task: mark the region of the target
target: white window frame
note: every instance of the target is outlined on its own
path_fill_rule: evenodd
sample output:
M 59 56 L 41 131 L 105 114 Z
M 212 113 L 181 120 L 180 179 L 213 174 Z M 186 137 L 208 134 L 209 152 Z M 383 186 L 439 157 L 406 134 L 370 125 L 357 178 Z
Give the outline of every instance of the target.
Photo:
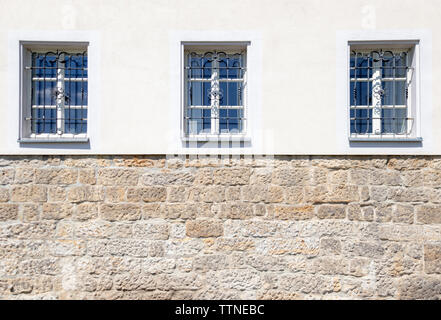
M 347 41 L 347 81 L 348 103 L 347 108 L 348 112 L 347 117 L 347 121 L 349 141 L 354 142 L 372 141 L 377 142 L 420 142 L 423 140 L 421 136 L 420 93 L 420 40 L 382 40 L 380 41 Z M 350 58 L 352 50 L 359 51 L 369 51 L 380 50 L 387 51 L 385 50 L 396 51 L 409 50 L 409 54 L 412 55 L 412 63 L 411 68 L 408 72 L 406 79 L 408 83 L 408 93 L 407 118 L 413 118 L 412 122 L 408 120 L 407 127 L 412 126 L 411 131 L 407 134 L 381 133 L 381 123 L 382 119 L 372 119 L 372 133 L 363 134 L 357 133 L 351 133 L 350 110 L 354 107 L 350 105 L 350 95 L 352 94 L 350 88 Z M 381 117 L 381 112 L 382 108 L 389 108 L 381 105 L 381 98 L 377 99 L 373 87 L 372 92 L 372 106 L 360 106 L 360 109 L 372 110 L 373 117 Z M 382 81 L 380 73 L 382 69 L 378 68 L 372 78 L 365 81 L 371 81 L 376 88 L 381 88 Z M 395 106 L 395 108 L 400 108 L 400 106 Z
M 182 41 L 181 44 L 181 141 L 250 141 L 249 130 L 248 85 L 248 63 L 247 59 L 249 42 L 240 41 L 236 42 L 209 42 L 205 41 L 201 42 L 188 42 Z M 187 107 L 187 83 L 185 71 L 187 50 L 194 51 L 213 51 L 231 53 L 237 53 L 239 50 L 244 52 L 244 60 L 245 68 L 243 78 L 236 81 L 244 81 L 242 96 L 243 106 L 219 106 L 219 98 L 214 96 L 211 99 L 211 133 L 191 134 L 187 133 L 187 129 L 185 117 Z M 216 118 L 216 110 L 225 109 L 243 109 L 242 131 L 239 133 L 219 133 L 219 117 Z M 219 82 L 225 80 L 219 80 L 214 71 L 211 79 L 200 79 L 206 82 L 210 82 L 212 87 L 219 87 Z M 201 109 L 208 109 L 208 106 L 200 106 Z M 215 69 L 215 65 L 211 68 Z
M 71 142 L 76 143 L 89 142 L 88 133 L 72 134 L 74 133 L 64 133 L 64 123 L 63 119 L 64 109 L 64 96 L 58 95 L 56 101 L 56 105 L 49 105 L 45 108 L 57 108 L 57 134 L 44 133 L 38 134 L 32 132 L 30 121 L 27 121 L 31 116 L 33 108 L 39 108 L 39 106 L 31 106 L 31 88 L 33 79 L 31 73 L 25 68 L 31 65 L 31 50 L 34 52 L 44 52 L 57 50 L 60 51 L 73 52 L 88 51 L 89 42 L 51 41 L 20 41 L 19 46 L 20 57 L 19 61 L 20 67 L 20 90 L 19 137 L 18 142 L 23 143 L 30 143 Z M 57 69 L 57 76 L 55 80 L 57 84 L 57 88 L 64 90 L 64 69 Z M 88 105 L 82 107 L 88 110 L 89 115 L 89 102 Z M 88 128 L 89 130 L 89 116 L 87 118 Z M 71 110 L 77 108 L 76 106 L 71 106 Z

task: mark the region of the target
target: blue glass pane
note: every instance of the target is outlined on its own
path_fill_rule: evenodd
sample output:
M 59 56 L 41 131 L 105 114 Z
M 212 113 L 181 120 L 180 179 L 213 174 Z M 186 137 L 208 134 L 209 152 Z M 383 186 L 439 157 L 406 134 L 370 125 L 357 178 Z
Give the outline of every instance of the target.
M 202 59 L 197 57 L 193 57 L 195 58 L 190 58 L 190 62 L 189 66 L 191 67 L 190 72 L 190 77 L 193 78 L 201 78 L 202 76 Z
M 66 106 L 71 105 L 82 106 L 80 105 L 87 106 L 88 104 L 88 85 L 87 81 L 65 81 L 65 94 L 66 96 L 65 100 L 65 104 Z
M 371 105 L 372 103 L 372 82 L 369 82 L 366 81 L 362 82 L 350 82 L 350 105 L 354 106 L 354 105 L 358 106 Z M 356 89 L 355 91 L 353 90 Z
M 241 57 L 237 56 L 239 57 L 233 57 L 229 58 L 228 62 L 229 72 L 229 78 L 235 79 L 240 78 L 242 77 L 242 73 L 240 69 L 241 65 Z
M 222 94 L 220 101 L 220 105 L 223 106 L 237 106 L 241 105 L 241 83 L 233 82 L 220 82 L 220 87 Z
M 36 77 L 56 77 L 57 71 L 56 66 L 57 68 L 57 63 L 56 56 L 52 54 L 46 54 L 48 55 L 43 54 L 33 53 L 32 58 L 33 67 L 37 68 L 33 70 L 33 76 Z
M 372 133 L 372 110 L 364 109 L 351 109 L 350 112 L 350 127 L 351 133 L 362 134 Z
M 69 108 L 65 109 L 65 132 L 68 133 L 78 134 L 81 133 L 86 133 L 87 131 L 87 120 L 83 120 L 83 119 L 87 119 L 87 109 L 67 109 Z
M 407 132 L 407 123 L 406 119 L 407 115 L 407 109 L 382 109 L 382 133 L 388 133 L 403 134 Z
M 87 56 L 77 55 L 66 55 L 65 58 L 66 63 L 65 64 L 65 77 L 68 78 L 87 78 L 87 70 L 82 70 L 87 67 Z
M 367 78 L 372 76 L 371 72 L 372 62 L 372 58 L 358 56 L 354 58 L 354 64 L 357 69 L 356 70 L 356 77 L 359 78 Z
M 355 76 L 355 55 L 351 54 L 350 61 L 350 78 L 354 78 Z
M 382 81 L 382 87 L 384 91 L 384 95 L 382 97 L 382 105 L 406 105 L 406 81 Z
M 237 133 L 241 132 L 242 124 L 242 110 L 232 109 L 220 109 L 220 117 L 219 121 L 220 129 L 221 133 Z
M 229 77 L 229 72 L 228 68 L 227 59 L 223 59 L 219 61 L 219 78 L 224 79 Z
M 210 133 L 211 129 L 211 109 L 188 109 L 188 115 L 190 118 L 187 122 L 188 133 L 193 134 L 206 133 Z
M 382 76 L 385 77 L 406 77 L 407 70 L 406 63 L 407 58 L 406 54 L 403 53 L 402 55 L 397 55 L 393 58 L 386 58 L 382 63 L 383 69 Z
M 33 115 L 32 132 L 37 134 L 46 133 L 56 133 L 56 109 L 47 109 L 39 108 L 37 109 L 33 109 Z
M 33 81 L 33 91 L 32 104 L 35 105 L 55 105 L 56 103 L 56 82 L 54 81 Z
M 211 104 L 210 95 L 209 97 L 210 88 L 211 84 L 208 82 L 190 82 L 189 85 L 189 105 L 192 106 L 202 106 L 200 105 L 208 106 Z
M 212 62 L 205 58 L 202 59 L 203 67 L 203 78 L 208 79 L 210 79 L 212 74 Z

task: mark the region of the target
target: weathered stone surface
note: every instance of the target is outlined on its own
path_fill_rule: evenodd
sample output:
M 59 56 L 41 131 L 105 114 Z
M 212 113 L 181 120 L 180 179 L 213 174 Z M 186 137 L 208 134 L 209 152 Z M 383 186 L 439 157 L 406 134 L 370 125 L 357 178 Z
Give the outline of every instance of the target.
M 275 156 L 271 157 L 245 156 L 89 156 L 0 156 L 0 298 L 113 299 L 192 299 L 199 298 L 252 299 L 441 299 L 441 158 L 437 156 Z
M 286 255 L 301 254 L 310 257 L 318 255 L 319 251 L 319 243 L 318 239 L 314 238 L 296 238 L 294 239 L 270 239 L 256 240 L 256 252 L 263 255 Z
M 79 183 L 84 184 L 94 185 L 97 181 L 96 177 L 96 173 L 95 169 L 82 169 L 80 170 L 79 171 Z
M 134 186 L 138 184 L 139 174 L 136 170 L 130 169 L 115 169 L 108 168 L 104 169 L 99 169 L 97 173 L 97 183 L 101 185 L 108 186 Z
M 427 277 L 415 275 L 416 276 L 405 277 L 400 280 L 398 287 L 398 299 L 413 300 L 417 299 L 426 300 L 439 300 L 441 297 L 441 283 L 438 278 L 431 277 Z
M 14 220 L 18 219 L 18 205 L 14 204 L 8 204 L 0 203 L 0 221 L 3 221 Z
M 429 224 L 441 224 L 441 205 L 423 205 L 421 206 L 417 206 L 416 209 L 416 213 L 417 221 L 418 223 Z
M 391 170 L 372 170 L 369 183 L 372 185 L 381 185 L 396 186 L 400 186 L 402 183 L 402 179 L 399 171 Z
M 62 203 L 45 203 L 43 204 L 42 213 L 42 217 L 43 219 L 52 220 L 58 220 L 72 217 L 74 212 L 74 207 L 72 204 Z
M 133 236 L 137 238 L 157 240 L 168 240 L 169 236 L 170 229 L 168 224 L 162 223 L 138 223 L 133 226 Z
M 165 163 L 165 159 L 158 157 L 133 156 L 122 156 L 124 157 L 120 157 L 113 159 L 113 161 L 116 166 L 127 167 L 164 167 Z M 170 165 L 170 160 L 169 163 Z
M 11 192 L 11 200 L 15 202 L 43 202 L 47 201 L 47 189 L 45 186 L 37 185 L 21 185 L 17 186 L 13 186 Z
M 99 204 L 95 203 L 83 202 L 85 203 L 78 204 L 76 208 L 75 219 L 83 221 L 84 220 L 94 219 L 98 217 L 98 205 Z
M 397 204 L 393 212 L 393 219 L 392 217 L 393 222 L 400 223 L 407 223 L 411 224 L 414 223 L 414 207 L 410 205 Z
M 213 170 L 210 168 L 200 168 L 202 169 L 198 169 L 195 175 L 194 184 L 197 185 L 209 185 L 213 184 Z
M 85 201 L 92 202 L 98 202 L 104 200 L 104 190 L 102 186 L 81 186 L 79 187 L 72 187 L 68 189 L 67 194 L 67 200 L 74 203 L 85 202 Z
M 250 178 L 251 174 L 251 170 L 248 168 L 226 168 L 222 169 L 213 169 L 213 184 L 228 185 L 232 186 L 235 185 L 244 185 L 249 183 Z
M 188 200 L 189 194 L 187 187 L 183 186 L 172 186 L 167 188 L 167 201 L 170 202 L 184 202 Z
M 189 190 L 189 201 L 194 202 L 206 202 L 210 203 L 215 202 L 224 202 L 225 200 L 225 188 L 218 186 L 205 186 L 201 187 L 194 187 Z
M 35 173 L 35 169 L 33 168 L 18 168 L 15 170 L 15 174 L 14 183 L 17 184 L 24 184 L 31 183 L 34 181 Z
M 439 244 L 435 245 L 431 245 L 429 244 L 424 246 L 424 271 L 429 274 L 441 274 L 441 245 Z
M 0 169 L 0 185 L 3 185 L 12 184 L 14 180 L 14 175 L 15 173 L 14 169 Z
M 1 188 L 0 186 L 0 202 L 5 202 L 9 201 L 10 197 L 9 190 L 8 188 Z
M 103 240 L 89 241 L 87 249 L 88 254 L 92 256 L 96 256 L 100 257 L 110 255 L 117 256 L 142 257 L 146 257 L 150 256 L 154 257 L 159 256 L 163 256 L 164 252 L 164 247 L 162 242 L 156 242 L 147 240 L 143 240 L 135 239 L 137 240 L 127 239 L 112 239 L 110 240 Z
M 39 169 L 37 168 L 35 172 L 35 180 L 34 180 L 36 184 L 47 184 L 64 185 L 68 185 L 76 183 L 78 178 L 78 171 L 75 169 L 65 169 L 57 168 Z
M 48 201 L 53 202 L 65 201 L 67 194 L 66 187 L 56 186 L 49 186 L 48 189 Z
M 108 238 L 112 236 L 114 232 L 113 226 L 110 222 L 101 220 L 91 220 L 86 222 L 82 222 L 75 224 L 74 232 L 75 238 L 86 239 Z
M 158 172 L 148 173 L 144 174 L 141 178 L 141 183 L 148 186 L 153 185 L 151 186 L 162 185 L 191 185 L 195 178 L 190 172 L 186 171 L 180 171 L 176 172 L 172 171 L 164 171 L 162 172 Z
M 305 187 L 305 198 L 306 202 L 315 203 L 340 203 L 359 202 L 360 196 L 358 186 L 348 185 L 330 185 L 332 186 Z
M 251 204 L 245 203 L 235 202 L 237 203 L 222 204 L 221 209 L 220 217 L 224 218 L 225 219 L 245 219 L 252 218 L 254 215 L 253 207 Z
M 134 204 L 102 204 L 99 208 L 99 213 L 101 218 L 107 220 L 112 221 L 129 220 L 127 221 L 139 220 L 141 216 L 141 206 Z
M 394 201 L 399 202 L 427 202 L 431 199 L 431 195 L 428 189 L 420 187 L 415 188 L 411 187 L 409 188 L 400 188 L 388 189 L 388 194 L 387 198 Z
M 312 219 L 314 215 L 314 207 L 311 205 L 301 206 L 303 205 L 275 205 L 268 208 L 269 213 L 269 217 L 276 219 L 285 220 L 303 220 Z
M 317 217 L 321 219 L 342 219 L 346 218 L 346 207 L 341 205 L 322 205 L 318 208 L 317 213 Z
M 392 220 L 393 210 L 393 205 L 385 203 L 379 203 L 381 204 L 377 204 L 375 210 L 375 218 L 377 222 L 388 222 Z
M 191 220 L 186 222 L 186 232 L 187 236 L 195 238 L 202 237 L 200 238 L 213 237 L 218 237 L 223 235 L 223 225 L 220 221 L 210 220 Z
M 142 187 L 140 188 L 128 188 L 126 196 L 127 197 L 127 201 L 132 202 L 141 202 L 139 201 L 148 202 L 158 202 L 165 201 L 167 193 L 166 192 L 166 188 L 162 187 Z
M 105 190 L 105 202 L 109 202 L 113 203 L 122 202 L 125 200 L 126 188 L 122 187 L 106 187 Z
M 323 255 L 339 255 L 341 252 L 341 241 L 337 239 L 333 238 L 322 238 L 320 241 L 320 254 Z
M 305 168 L 294 168 L 292 169 L 275 169 L 273 173 L 272 183 L 283 186 L 299 186 L 308 185 L 311 180 L 311 175 L 309 169 Z
M 27 222 L 36 221 L 40 220 L 41 205 L 37 204 L 24 204 L 22 205 L 21 206 L 21 217 L 22 221 Z

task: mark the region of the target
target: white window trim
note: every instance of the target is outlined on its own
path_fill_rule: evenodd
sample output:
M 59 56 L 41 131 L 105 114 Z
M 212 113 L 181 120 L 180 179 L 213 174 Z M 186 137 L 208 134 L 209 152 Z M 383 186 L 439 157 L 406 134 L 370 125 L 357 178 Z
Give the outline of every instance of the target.
M 430 152 L 433 148 L 432 127 L 432 30 L 416 30 L 350 30 L 338 31 L 336 35 L 336 46 L 337 50 L 336 57 L 336 135 L 338 152 L 346 154 L 378 154 L 401 153 L 406 154 L 415 152 L 415 148 L 418 148 L 418 152 Z M 417 71 L 417 85 L 416 96 L 417 105 L 415 113 L 416 125 L 415 137 L 403 138 L 351 138 L 349 114 L 349 54 L 349 44 L 354 41 L 360 43 L 364 41 L 369 43 L 380 42 L 418 42 L 419 50 L 417 50 L 419 67 Z
M 235 142 L 246 141 L 252 141 L 248 133 L 248 118 L 249 114 L 248 101 L 248 89 L 247 80 L 248 70 L 247 59 L 248 47 L 251 43 L 248 41 L 234 42 L 209 42 L 205 41 L 199 42 L 190 41 L 192 42 L 181 41 L 181 98 L 181 131 L 180 135 L 182 141 L 191 142 L 201 142 L 205 141 L 209 142 L 222 141 L 231 141 Z M 244 119 L 242 124 L 243 128 L 242 132 L 238 133 L 219 133 L 219 119 L 216 121 L 213 117 L 213 113 L 212 111 L 211 128 L 211 133 L 191 134 L 186 134 L 186 126 L 184 116 L 186 108 L 186 96 L 187 82 L 185 78 L 185 73 L 184 69 L 186 56 L 185 51 L 185 47 L 211 46 L 216 47 L 216 51 L 224 51 L 222 47 L 230 46 L 233 45 L 242 47 L 245 52 L 245 62 L 246 70 L 243 77 L 240 81 L 244 81 L 243 106 L 233 106 L 219 107 L 219 109 L 226 109 L 243 108 Z M 219 83 L 219 80 L 207 79 L 201 79 L 201 81 L 210 82 L 213 88 L 214 82 Z M 217 103 L 212 100 L 211 107 L 213 110 L 213 103 Z M 206 107 L 201 106 L 201 108 L 208 108 Z

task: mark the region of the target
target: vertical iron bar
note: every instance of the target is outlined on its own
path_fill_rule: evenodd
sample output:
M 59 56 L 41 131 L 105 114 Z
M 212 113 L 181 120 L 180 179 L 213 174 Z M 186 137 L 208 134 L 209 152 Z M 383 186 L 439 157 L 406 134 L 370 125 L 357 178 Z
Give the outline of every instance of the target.
M 69 57 L 69 66 L 67 70 L 68 70 L 69 78 L 69 87 L 68 106 L 68 122 L 69 134 L 71 131 L 72 124 L 71 119 L 71 108 L 72 90 L 71 86 L 72 78 L 72 67 L 71 69 L 72 58 L 73 54 L 69 55 L 71 56 L 67 55 Z M 66 71 L 66 66 L 68 62 L 68 60 L 66 57 L 65 60 L 65 69 Z M 63 116 L 65 117 L 65 112 L 64 110 Z M 75 123 L 74 125 L 74 131 L 75 129 Z M 66 98 L 66 94 L 65 96 L 64 100 Z
M 367 66 L 368 64 L 367 71 L 367 104 L 368 108 L 367 111 L 366 132 L 368 135 L 370 128 L 370 120 L 372 123 L 372 128 L 373 126 L 373 119 L 374 115 L 373 108 L 373 103 L 372 95 L 374 94 L 373 89 L 373 83 L 371 87 L 371 77 L 373 82 L 373 56 L 372 54 L 368 54 L 367 57 Z M 370 59 L 372 59 L 372 69 L 371 71 L 370 63 Z M 370 94 L 371 89 L 372 89 L 372 93 Z
M 396 66 L 396 60 L 395 53 L 392 54 L 393 58 L 393 78 L 392 83 L 393 81 L 393 90 L 392 88 L 393 95 L 393 118 L 392 120 L 394 129 L 393 130 L 394 138 L 398 130 L 397 129 L 397 125 L 396 110 L 395 106 L 396 106 Z
M 47 56 L 47 52 L 44 56 L 43 63 L 43 112 L 42 119 L 43 129 L 43 133 L 45 133 L 45 111 L 46 93 L 46 67 L 45 67 Z

